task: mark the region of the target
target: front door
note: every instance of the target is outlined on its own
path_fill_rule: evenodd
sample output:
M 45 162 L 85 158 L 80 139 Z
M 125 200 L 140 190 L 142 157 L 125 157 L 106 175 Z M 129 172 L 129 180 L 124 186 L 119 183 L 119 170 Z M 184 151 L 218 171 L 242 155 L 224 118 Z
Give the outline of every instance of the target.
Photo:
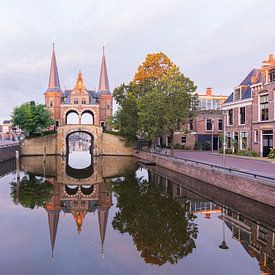
M 268 156 L 270 152 L 273 147 L 273 130 L 263 130 L 262 136 L 263 140 L 263 157 L 267 157 Z

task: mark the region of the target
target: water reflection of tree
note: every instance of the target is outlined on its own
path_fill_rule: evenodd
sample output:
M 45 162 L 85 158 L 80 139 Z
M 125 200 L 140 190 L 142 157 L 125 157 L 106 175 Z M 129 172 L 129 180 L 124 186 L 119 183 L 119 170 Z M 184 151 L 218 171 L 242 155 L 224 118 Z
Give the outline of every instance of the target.
M 12 198 L 15 203 L 19 201 L 20 204 L 24 207 L 34 209 L 32 208 L 43 206 L 46 202 L 50 200 L 51 196 L 51 193 L 53 186 L 46 181 L 42 177 L 38 177 L 32 174 L 28 174 L 22 178 L 19 184 L 15 182 L 11 182 L 11 193 L 10 193 Z
M 128 174 L 125 178 L 124 182 L 119 184 L 115 184 L 113 190 L 117 199 L 117 206 L 119 209 L 114 218 L 112 223 L 113 227 L 121 233 L 127 233 L 132 237 L 137 248 L 146 263 L 161 265 L 167 262 L 174 264 L 180 259 L 192 252 L 195 247 L 195 240 L 197 237 L 197 226 L 193 221 L 196 217 L 192 214 L 187 212 L 187 203 L 178 203 L 170 196 L 164 195 L 160 186 L 154 183 L 138 179 L 133 175 Z

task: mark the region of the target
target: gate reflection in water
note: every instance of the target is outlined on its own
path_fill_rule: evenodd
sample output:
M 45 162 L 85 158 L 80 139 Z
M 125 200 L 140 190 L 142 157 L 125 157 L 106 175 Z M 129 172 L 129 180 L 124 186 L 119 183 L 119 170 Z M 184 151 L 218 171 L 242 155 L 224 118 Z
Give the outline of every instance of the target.
M 45 239 L 45 247 L 32 245 L 33 252 L 40 257 L 49 246 L 58 266 L 55 273 L 47 260 L 41 257 L 43 273 L 61 274 L 62 266 L 72 246 L 82 243 L 75 255 L 76 259 L 71 259 L 74 263 L 71 274 L 75 271 L 85 273 L 87 269 L 87 261 L 91 262 L 90 267 L 98 271 L 97 274 L 105 274 L 109 268 L 100 261 L 95 259 L 91 252 L 105 257 L 108 262 L 120 264 L 120 271 L 112 270 L 112 274 L 129 274 L 134 266 L 138 274 L 150 274 L 157 269 L 157 274 L 182 274 L 182 269 L 188 274 L 258 274 L 263 271 L 267 274 L 274 274 L 274 212 L 272 208 L 213 187 L 198 181 L 158 167 L 139 168 L 133 158 L 99 157 L 92 161 L 93 171 L 87 178 L 73 177 L 67 174 L 68 159 L 48 157 L 45 165 L 37 158 L 22 158 L 22 165 L 25 172 L 17 182 L 15 178 L 11 185 L 11 194 L 13 201 L 26 208 L 44 207 L 48 216 L 49 238 L 37 233 L 37 238 Z M 47 216 L 40 211 L 27 212 L 18 206 L 17 211 L 24 213 L 24 218 L 33 223 L 41 214 L 44 221 Z M 72 226 L 62 214 L 67 215 L 82 239 L 73 239 L 73 243 L 67 238 L 73 238 Z M 16 256 L 16 251 L 2 254 L 6 262 L 10 260 L 9 255 Z M 14 221 L 14 226 L 24 231 L 24 224 L 18 220 Z M 99 239 L 99 248 L 93 240 L 93 246 L 88 240 L 95 235 Z M 9 247 L 3 238 L 0 253 Z M 224 241 L 229 248 L 223 251 L 218 246 Z M 0 194 L 3 196 L 5 190 L 0 186 Z M 8 272 L 2 274 L 12 274 L 12 264 Z M 94 229 L 96 221 L 98 224 L 98 232 Z M 127 235 L 119 238 L 117 232 Z M 97 213 L 96 220 L 92 213 Z M 221 265 L 216 265 L 217 259 Z M 81 166 L 80 170 L 88 167 Z M 139 260 L 138 253 L 143 260 Z M 32 274 L 39 274 L 38 270 Z M 122 255 L 123 250 L 127 254 Z M 252 202 L 254 208 L 250 207 Z

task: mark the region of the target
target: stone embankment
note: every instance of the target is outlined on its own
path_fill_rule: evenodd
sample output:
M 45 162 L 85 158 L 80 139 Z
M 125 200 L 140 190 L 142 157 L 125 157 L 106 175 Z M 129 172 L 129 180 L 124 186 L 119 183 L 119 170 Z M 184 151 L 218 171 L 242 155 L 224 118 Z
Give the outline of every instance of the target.
M 0 145 L 0 162 L 3 162 L 8 160 L 15 159 L 16 155 L 16 151 L 20 150 L 18 149 L 20 148 L 19 143 L 13 142 L 1 142 Z
M 169 169 L 202 181 L 216 186 L 252 199 L 271 206 L 275 207 L 275 184 L 271 182 L 256 178 L 257 179 L 244 175 L 236 174 L 226 170 L 223 170 L 209 166 L 202 165 L 194 163 L 164 155 L 150 153 L 146 152 L 139 151 L 135 153 L 135 157 L 148 161 L 155 162 L 159 166 Z

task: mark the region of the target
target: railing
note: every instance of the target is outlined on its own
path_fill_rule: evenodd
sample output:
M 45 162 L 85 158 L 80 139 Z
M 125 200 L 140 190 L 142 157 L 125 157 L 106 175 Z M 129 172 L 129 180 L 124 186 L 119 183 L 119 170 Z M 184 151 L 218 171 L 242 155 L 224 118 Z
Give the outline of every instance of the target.
M 2 162 L 13 159 L 16 157 L 16 151 L 20 149 L 20 147 L 19 143 L 14 143 L 12 144 L 4 145 L 0 145 L 0 162 Z
M 237 173 L 251 177 L 261 179 L 268 180 L 272 182 L 274 185 L 275 181 L 275 177 L 261 175 L 247 171 L 236 169 L 237 168 L 226 167 L 218 165 L 200 161 L 196 160 L 188 159 L 171 155 L 171 151 L 170 149 L 162 148 L 149 148 L 149 150 L 148 151 L 144 150 L 142 151 L 149 153 L 151 153 L 157 155 L 164 155 L 164 156 L 180 160 L 186 162 L 194 163 L 197 165 L 203 165 L 208 167 L 213 168 L 219 169 L 224 171 Z

